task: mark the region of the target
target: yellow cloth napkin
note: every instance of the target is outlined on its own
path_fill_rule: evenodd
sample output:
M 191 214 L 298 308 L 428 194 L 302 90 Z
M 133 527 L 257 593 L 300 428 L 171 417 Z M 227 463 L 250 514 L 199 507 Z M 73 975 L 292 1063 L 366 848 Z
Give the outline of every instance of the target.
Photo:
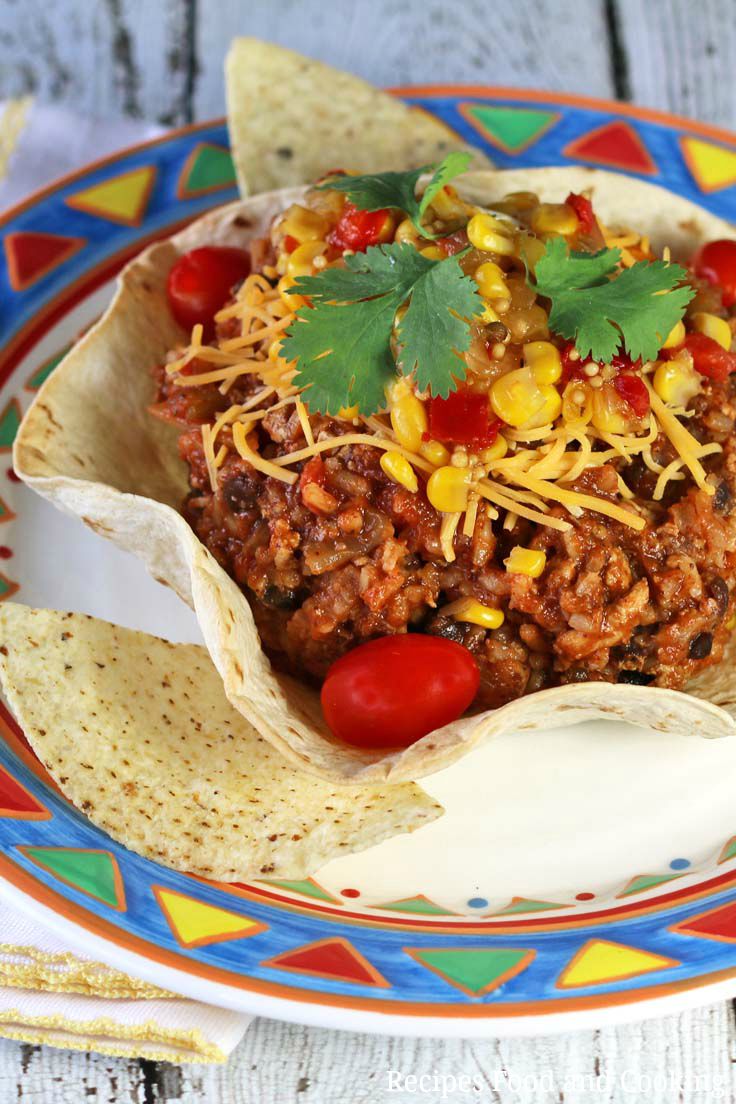
M 0 1035 L 28 1042 L 123 1056 L 137 1056 L 173 1062 L 224 1062 L 250 1026 L 251 1017 L 176 996 L 70 950 L 53 933 L 0 902 Z

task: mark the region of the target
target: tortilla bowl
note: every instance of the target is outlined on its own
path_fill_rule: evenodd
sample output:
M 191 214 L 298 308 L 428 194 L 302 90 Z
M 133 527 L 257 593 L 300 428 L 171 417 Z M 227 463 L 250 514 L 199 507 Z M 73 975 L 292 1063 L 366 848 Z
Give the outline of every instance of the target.
M 345 745 L 331 734 L 323 719 L 316 690 L 273 669 L 261 648 L 251 611 L 242 592 L 199 541 L 178 511 L 187 489 L 186 469 L 176 450 L 176 433 L 147 414 L 154 388 L 149 369 L 186 338 L 169 313 L 166 297 L 166 276 L 179 255 L 202 244 L 226 244 L 242 246 L 265 232 L 274 214 L 305 193 L 298 187 L 243 200 L 209 214 L 173 238 L 150 247 L 124 270 L 109 311 L 67 356 L 46 383 L 27 414 L 16 439 L 13 459 L 18 475 L 37 492 L 102 535 L 141 558 L 154 578 L 170 586 L 195 610 L 206 643 L 230 701 L 289 761 L 318 776 L 348 783 L 419 778 L 451 763 L 500 731 L 547 728 L 598 718 L 616 718 L 666 731 L 725 737 L 736 730 L 734 718 L 719 705 L 733 706 L 733 664 L 727 659 L 700 678 L 693 694 L 640 686 L 590 682 L 543 690 L 486 713 L 462 718 L 400 750 L 362 749 Z M 487 207 L 507 192 L 529 190 L 550 201 L 591 188 L 596 208 L 607 224 L 638 225 L 648 233 L 656 250 L 669 246 L 675 259 L 688 257 L 702 240 L 732 235 L 732 227 L 700 208 L 657 187 L 596 169 L 542 169 L 467 174 L 458 188 L 465 197 Z

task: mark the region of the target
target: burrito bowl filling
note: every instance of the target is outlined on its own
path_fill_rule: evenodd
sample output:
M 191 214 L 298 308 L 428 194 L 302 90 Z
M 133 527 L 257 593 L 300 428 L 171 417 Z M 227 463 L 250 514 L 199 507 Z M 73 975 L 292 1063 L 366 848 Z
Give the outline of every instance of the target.
M 268 236 L 252 242 L 249 252 L 208 246 L 181 257 L 168 277 L 171 310 L 192 336 L 157 368 L 154 415 L 176 426 L 191 486 L 182 511 L 199 538 L 240 588 L 251 606 L 264 649 L 278 668 L 321 685 L 339 658 L 367 642 L 409 633 L 437 639 L 436 665 L 460 646 L 473 658 L 473 672 L 453 711 L 491 709 L 544 687 L 591 680 L 680 688 L 703 667 L 719 660 L 734 622 L 736 571 L 736 447 L 736 376 L 736 242 L 707 243 L 685 269 L 654 253 L 643 229 L 603 225 L 588 196 L 571 194 L 550 205 L 529 192 L 510 194 L 484 209 L 464 201 L 448 181 L 463 167 L 456 153 L 438 167 L 420 197 L 420 174 L 330 175 L 272 221 Z

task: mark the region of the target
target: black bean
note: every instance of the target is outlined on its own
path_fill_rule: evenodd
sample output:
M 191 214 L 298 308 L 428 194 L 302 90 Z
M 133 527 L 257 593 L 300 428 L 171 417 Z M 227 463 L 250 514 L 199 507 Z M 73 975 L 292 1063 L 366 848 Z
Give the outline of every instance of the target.
M 644 686 L 649 684 L 653 681 L 654 676 L 635 670 L 627 670 L 623 669 L 619 671 L 617 682 L 619 683 Z
M 508 336 L 509 332 L 508 328 L 501 321 L 496 321 L 489 324 L 486 331 L 487 335 L 489 341 L 495 343 L 501 343 L 505 341 Z
M 688 651 L 689 657 L 693 659 L 700 660 L 709 656 L 711 652 L 713 643 L 713 635 L 709 632 L 703 632 L 696 635 L 690 643 Z
M 263 603 L 275 609 L 288 611 L 296 609 L 300 603 L 300 596 L 298 590 L 280 588 L 274 585 L 268 585 L 265 590 L 262 596 Z
M 465 634 L 463 626 L 452 618 L 448 617 L 437 616 L 432 622 L 428 628 L 428 633 L 462 644 L 464 641 Z
M 709 592 L 717 604 L 719 615 L 721 619 L 725 616 L 729 603 L 729 589 L 724 579 L 719 576 L 714 576 L 710 581 L 708 585 Z
M 721 481 L 718 486 L 713 497 L 713 506 L 716 511 L 723 514 L 729 513 L 732 505 L 732 494 L 727 482 Z
M 246 472 L 241 472 L 232 476 L 223 484 L 222 493 L 225 502 L 229 509 L 236 513 L 243 513 L 256 506 L 261 484 L 258 478 Z

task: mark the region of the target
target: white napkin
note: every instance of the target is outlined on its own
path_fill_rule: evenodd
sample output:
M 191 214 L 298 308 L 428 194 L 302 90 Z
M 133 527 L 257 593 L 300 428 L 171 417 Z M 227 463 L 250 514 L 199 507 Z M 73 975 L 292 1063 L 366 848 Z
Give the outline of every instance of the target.
M 0 1035 L 25 1041 L 110 1054 L 180 1062 L 224 1062 L 247 1030 L 251 1017 L 180 998 L 70 950 L 51 931 L 0 903 Z M 112 152 L 162 133 L 162 128 L 129 120 L 107 121 L 83 119 L 55 106 L 38 106 L 28 100 L 0 102 L 0 213 L 56 178 Z

